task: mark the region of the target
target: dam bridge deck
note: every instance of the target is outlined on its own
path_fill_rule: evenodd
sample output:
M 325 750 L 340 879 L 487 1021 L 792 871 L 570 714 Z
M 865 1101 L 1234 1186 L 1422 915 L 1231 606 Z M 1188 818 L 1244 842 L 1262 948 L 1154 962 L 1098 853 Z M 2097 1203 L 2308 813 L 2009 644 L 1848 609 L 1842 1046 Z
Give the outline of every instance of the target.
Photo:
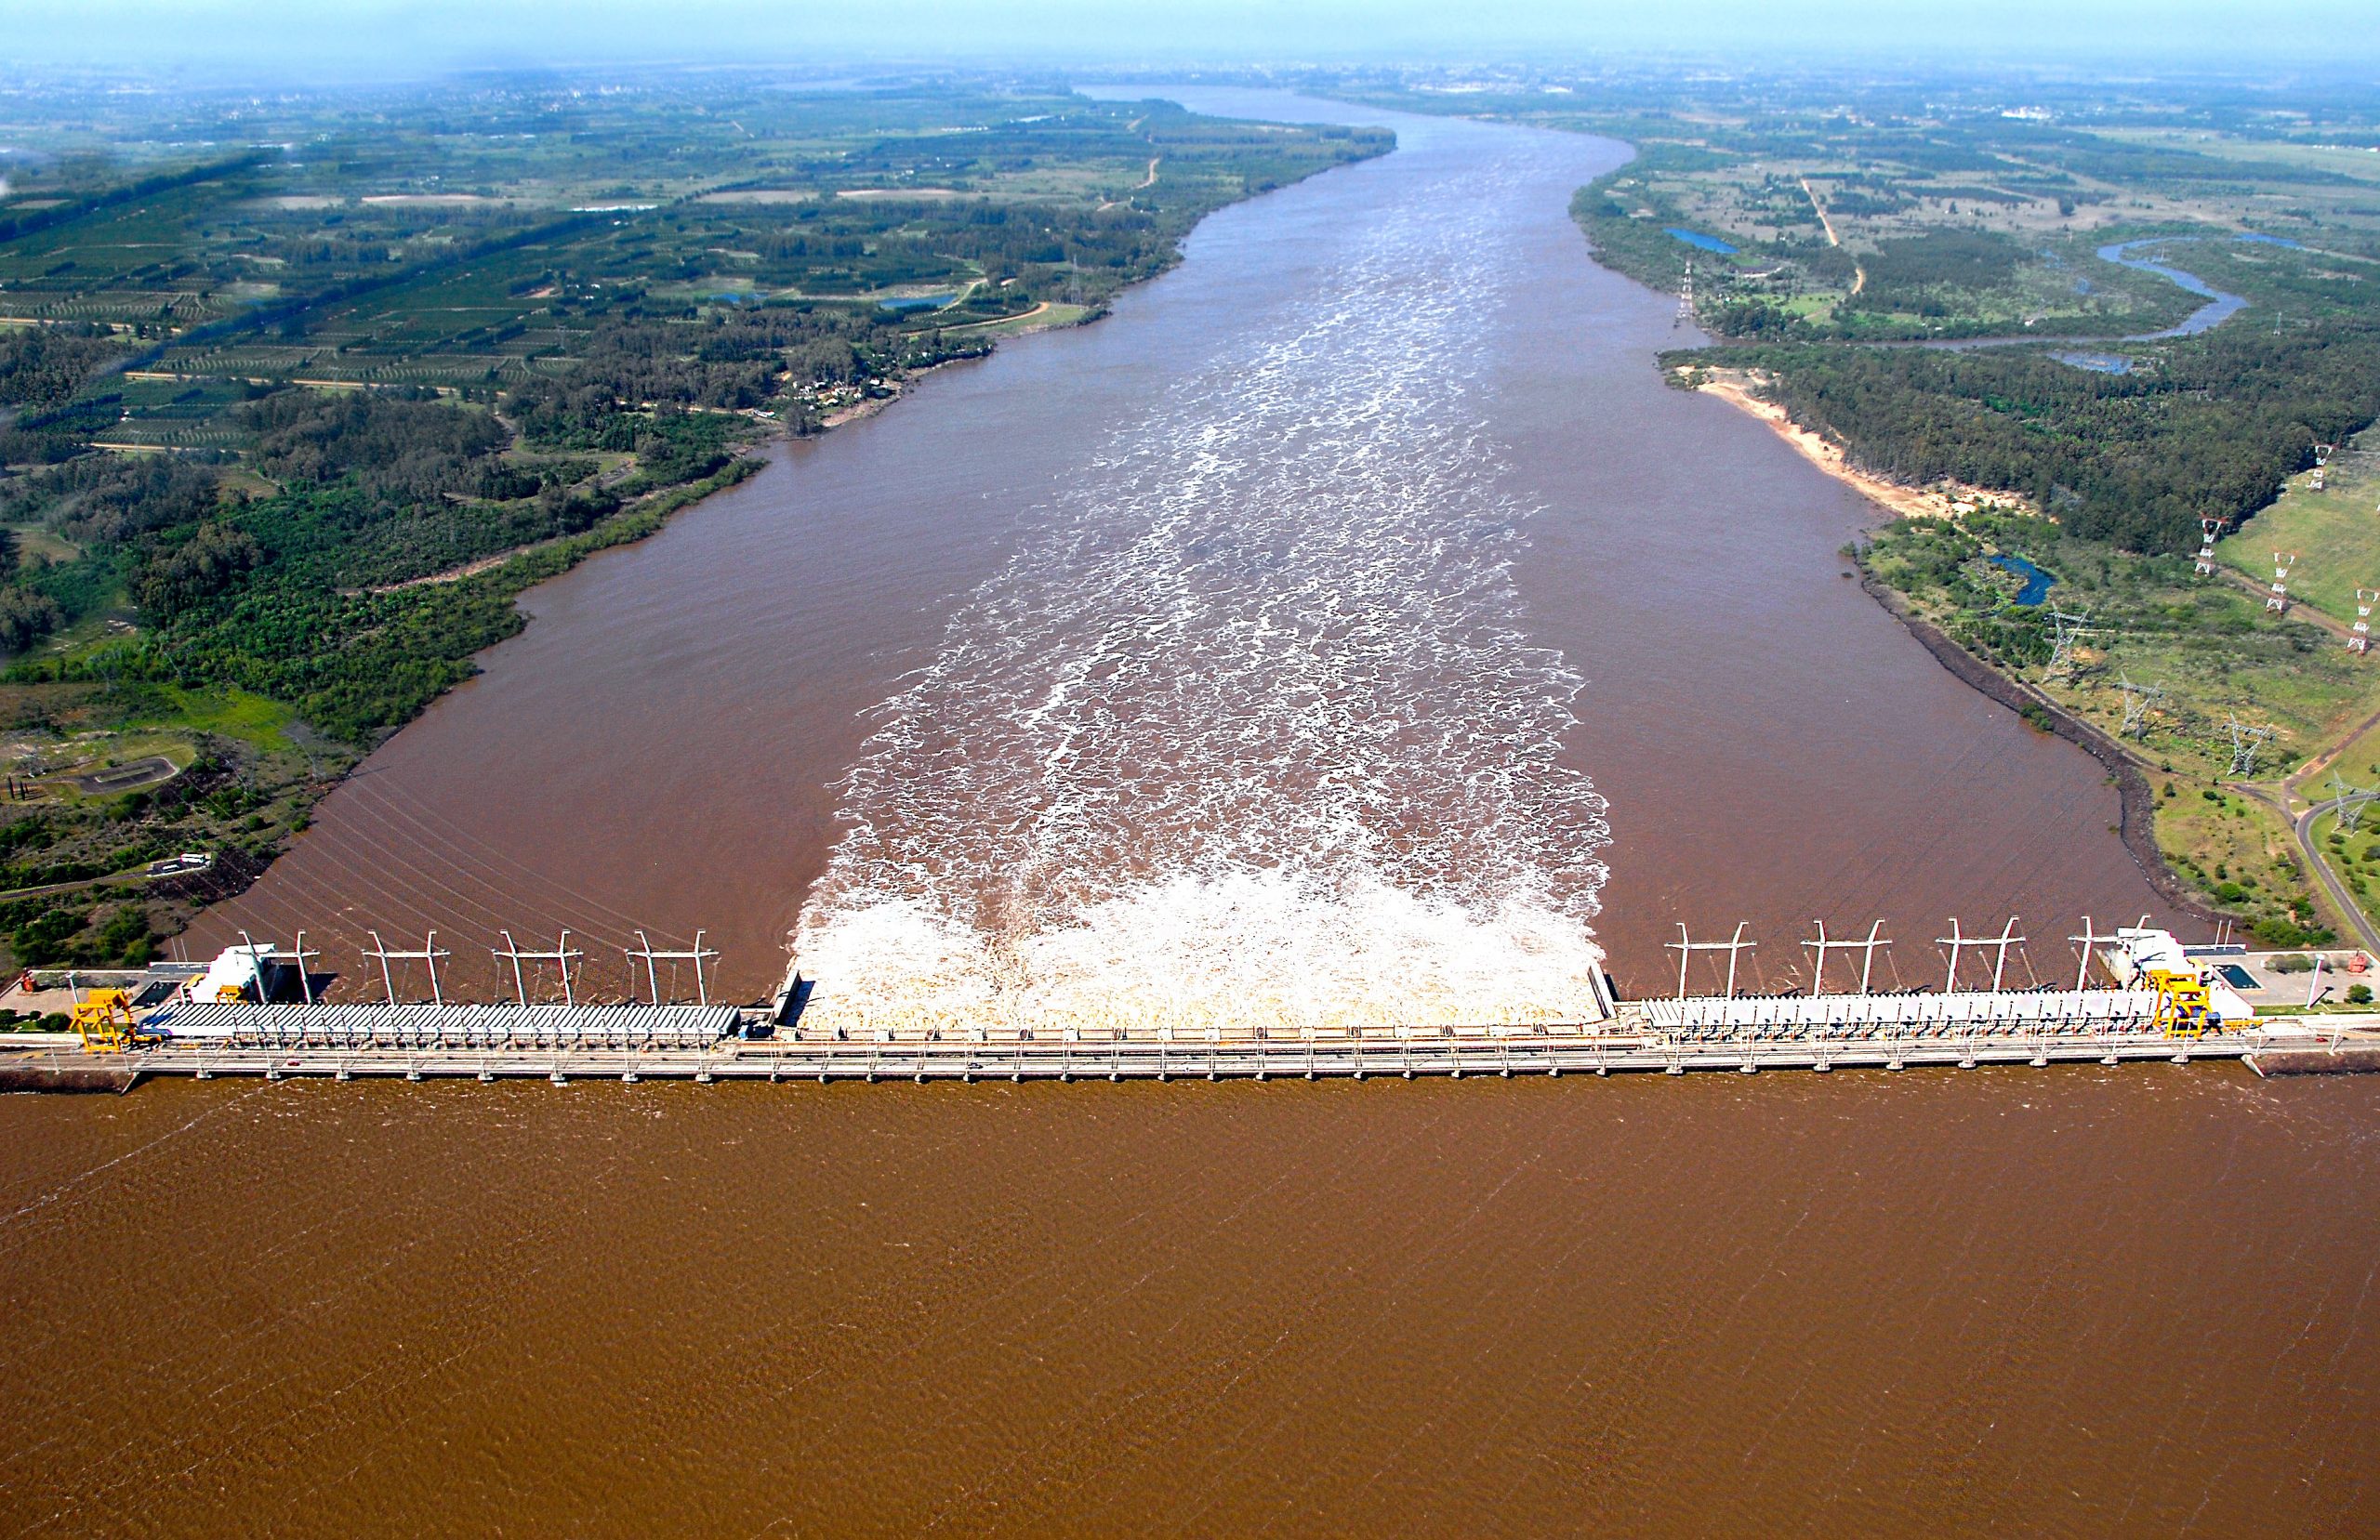
M 130 1074 L 289 1078 L 658 1079 L 788 1081 L 1397 1078 L 1859 1069 L 2248 1060 L 2293 1042 L 2254 1028 L 2187 1038 L 2135 1032 L 1983 1031 L 1871 1037 L 1694 1041 L 1646 1033 L 1182 1042 L 1133 1039 L 1103 1042 L 916 1040 L 886 1043 L 726 1040 L 706 1047 L 275 1046 L 178 1042 L 118 1054 L 59 1050 L 17 1056 L 20 1067 L 105 1071 Z

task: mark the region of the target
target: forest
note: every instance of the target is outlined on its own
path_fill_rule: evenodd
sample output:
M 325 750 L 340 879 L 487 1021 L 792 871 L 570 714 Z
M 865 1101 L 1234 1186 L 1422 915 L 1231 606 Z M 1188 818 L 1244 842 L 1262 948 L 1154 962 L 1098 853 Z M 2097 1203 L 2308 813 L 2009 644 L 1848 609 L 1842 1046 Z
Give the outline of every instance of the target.
M 2299 331 L 2220 330 L 2167 349 L 2157 370 L 2113 374 L 2082 370 L 2033 350 L 1983 349 L 1968 352 L 1815 346 L 1757 346 L 1728 349 L 1727 362 L 1763 372 L 1770 393 L 1796 420 L 1837 438 L 1856 465 L 1895 480 L 1920 486 L 1946 479 L 2016 494 L 2055 514 L 2070 534 L 2141 552 L 2175 551 L 2196 544 L 2205 517 L 2234 526 L 2274 499 L 2287 476 L 2311 464 L 2316 444 L 2336 442 L 2380 415 L 2380 324 Z

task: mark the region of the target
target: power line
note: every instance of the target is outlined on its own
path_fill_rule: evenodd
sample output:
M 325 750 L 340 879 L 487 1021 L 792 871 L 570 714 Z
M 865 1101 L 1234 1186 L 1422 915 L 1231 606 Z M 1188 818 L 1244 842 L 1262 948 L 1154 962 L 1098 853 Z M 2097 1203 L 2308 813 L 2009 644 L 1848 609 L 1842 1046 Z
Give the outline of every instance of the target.
M 2101 628 L 2091 625 L 2089 612 L 2069 612 L 2053 604 L 2046 609 L 2054 629 L 2052 655 L 2044 671 L 2044 678 L 2072 671 L 2074 645 L 2082 637 L 2097 634 Z
M 1875 950 L 1880 946 L 1890 946 L 1889 941 L 1880 938 L 1881 920 L 1874 921 L 1865 941 L 1848 939 L 1831 941 L 1826 937 L 1824 922 L 1814 921 L 1818 934 L 1816 941 L 1802 941 L 1803 947 L 1814 949 L 1813 995 L 1824 994 L 1823 978 L 1826 957 L 1830 951 L 1861 951 L 1863 954 L 1858 993 L 1863 995 L 1869 994 Z
M 656 961 L 692 961 L 696 977 L 698 1003 L 707 1007 L 708 1001 L 703 969 L 706 961 L 715 961 L 721 954 L 714 949 L 706 949 L 703 944 L 704 931 L 697 929 L 692 949 L 657 951 L 652 948 L 642 930 L 638 931 L 639 948 L 624 950 L 630 964 L 631 996 L 633 975 L 633 962 L 641 956 L 646 963 L 652 1005 L 658 1006 L 662 1003 L 657 981 Z
M 376 957 L 380 961 L 388 1004 L 392 1008 L 397 1003 L 389 964 L 400 960 L 418 960 L 424 962 L 428 968 L 434 1004 L 443 1007 L 443 1002 L 437 977 L 437 959 L 452 954 L 435 947 L 435 930 L 428 932 L 423 949 L 409 951 L 394 951 L 385 948 L 376 931 L 366 931 L 372 937 L 373 946 L 363 954 L 367 957 Z
M 1964 936 L 1958 918 L 1952 916 L 1950 922 L 1951 935 L 1937 939 L 1937 943 L 1950 947 L 1949 969 L 1946 981 L 1945 993 L 1956 992 L 1960 958 L 1963 949 L 1996 948 L 1991 988 L 1994 994 L 2000 993 L 2007 952 L 2011 946 L 2022 943 L 2027 938 L 2015 933 L 2016 919 L 2014 915 L 2007 921 L 1998 938 Z
M 2084 915 L 2085 928 L 2083 933 L 2067 939 L 2079 944 L 2080 961 L 2075 989 L 2078 993 L 2086 987 L 2095 945 L 2099 942 L 2119 940 L 2122 932 L 2096 933 L 2090 916 Z
M 1745 922 L 1739 923 L 1730 941 L 1694 942 L 1683 923 L 1679 925 L 1681 941 L 1664 946 L 1680 952 L 1678 998 L 1686 998 L 1687 967 L 1692 954 L 1698 951 L 1726 951 L 1728 954 L 1726 994 L 1727 998 L 1733 998 L 1736 993 L 1739 955 L 1741 951 L 1756 948 L 1757 941 L 1743 940 Z

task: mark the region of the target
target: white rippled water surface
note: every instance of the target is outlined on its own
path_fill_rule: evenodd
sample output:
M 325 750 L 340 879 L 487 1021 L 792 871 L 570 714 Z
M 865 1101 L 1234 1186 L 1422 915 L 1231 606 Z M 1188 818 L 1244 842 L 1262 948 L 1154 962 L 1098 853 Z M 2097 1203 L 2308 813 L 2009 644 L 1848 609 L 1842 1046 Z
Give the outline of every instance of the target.
M 1491 412 L 1487 315 L 1527 298 L 1527 275 L 1500 235 L 1500 212 L 1523 192 L 1519 168 L 1468 162 L 1419 178 L 1369 226 L 1334 238 L 1309 290 L 1220 343 L 1137 416 L 1085 448 L 1078 475 L 1031 517 L 1009 562 L 958 606 L 933 660 L 879 709 L 879 727 L 841 787 L 842 834 L 794 933 L 800 971 L 814 983 L 801 1029 L 906 1035 L 955 1030 L 1259 1031 L 1578 1020 L 1593 1017 L 1594 916 L 1607 829 L 1596 790 L 1559 758 L 1583 679 L 1564 657 L 1526 641 L 1511 566 L 1532 511 L 1508 493 Z

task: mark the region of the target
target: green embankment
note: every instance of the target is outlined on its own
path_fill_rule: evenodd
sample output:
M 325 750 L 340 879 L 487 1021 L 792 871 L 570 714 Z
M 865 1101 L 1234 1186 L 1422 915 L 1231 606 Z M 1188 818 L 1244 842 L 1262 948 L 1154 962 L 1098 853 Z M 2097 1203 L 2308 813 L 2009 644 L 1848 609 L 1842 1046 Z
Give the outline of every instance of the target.
M 2292 475 L 2278 499 L 2217 545 L 2217 554 L 2228 566 L 2261 586 L 2272 579 L 2277 552 L 2297 558 L 2286 583 L 2294 599 L 2350 625 L 2356 617 L 2357 589 L 2380 592 L 2380 436 L 2367 430 L 2341 449 L 2321 470 L 2322 491 L 2311 489 L 2317 474 L 2311 469 Z

